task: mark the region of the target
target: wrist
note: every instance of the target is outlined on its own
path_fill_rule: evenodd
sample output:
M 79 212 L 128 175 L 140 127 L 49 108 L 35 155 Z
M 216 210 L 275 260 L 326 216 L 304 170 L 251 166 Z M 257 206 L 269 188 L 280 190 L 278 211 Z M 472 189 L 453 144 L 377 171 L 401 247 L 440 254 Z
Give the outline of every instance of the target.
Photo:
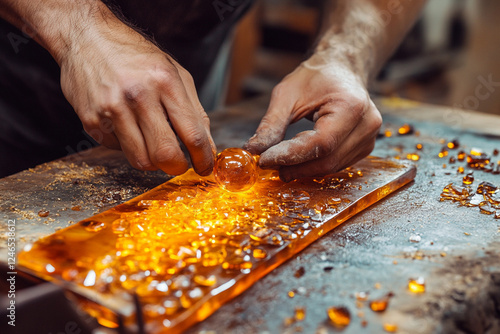
M 337 76 L 340 71 L 341 72 L 354 78 L 366 87 L 368 81 L 371 74 L 369 61 L 361 54 L 360 50 L 353 47 L 345 43 L 339 42 L 332 45 L 326 45 L 318 44 L 315 51 L 302 65 L 307 68 L 327 73 L 329 71 L 334 71 Z

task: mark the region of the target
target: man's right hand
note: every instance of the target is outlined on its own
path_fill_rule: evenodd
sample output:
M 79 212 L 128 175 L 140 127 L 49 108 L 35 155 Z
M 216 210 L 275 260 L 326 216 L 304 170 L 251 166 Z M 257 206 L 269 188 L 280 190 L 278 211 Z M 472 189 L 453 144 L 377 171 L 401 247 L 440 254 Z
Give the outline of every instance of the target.
M 171 57 L 111 13 L 107 7 L 99 1 L 79 1 L 63 2 L 44 0 L 38 5 L 39 11 L 31 10 L 32 3 L 26 0 L 16 2 L 8 2 L 0 7 L 0 14 L 18 26 L 27 21 L 31 22 L 37 32 L 36 41 L 49 50 L 61 67 L 61 84 L 64 95 L 75 109 L 86 131 L 97 141 L 106 147 L 122 149 L 133 167 L 143 170 L 162 170 L 169 174 L 177 175 L 187 171 L 188 162 L 176 137 L 182 141 L 188 150 L 195 171 L 202 176 L 212 172 L 216 149 L 210 134 L 208 117 L 200 104 L 191 75 Z

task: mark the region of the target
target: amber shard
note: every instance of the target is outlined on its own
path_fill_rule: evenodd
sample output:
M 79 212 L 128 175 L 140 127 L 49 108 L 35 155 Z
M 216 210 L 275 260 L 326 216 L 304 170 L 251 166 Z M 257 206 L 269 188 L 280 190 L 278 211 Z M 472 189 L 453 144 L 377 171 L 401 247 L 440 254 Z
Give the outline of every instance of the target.
M 248 152 L 239 148 L 229 148 L 219 153 L 215 161 L 214 170 L 214 177 L 219 186 L 226 190 L 233 192 L 239 192 L 249 190 L 255 183 L 258 177 L 258 173 L 256 159 Z
M 328 317 L 333 325 L 336 327 L 340 327 L 341 328 L 345 327 L 349 325 L 351 320 L 351 316 L 350 311 L 345 307 L 341 306 L 339 307 L 332 307 L 328 308 L 327 313 Z
M 86 302 L 83 308 L 105 326 L 116 327 L 119 315 L 126 326 L 133 326 L 135 320 L 134 293 L 141 304 L 147 333 L 181 333 L 191 325 L 206 318 L 223 304 L 244 291 L 260 278 L 299 252 L 311 243 L 355 214 L 412 180 L 416 170 L 410 163 L 369 157 L 359 162 L 349 170 L 319 178 L 308 178 L 285 183 L 280 180 L 277 172 L 260 170 L 257 181 L 250 191 L 230 192 L 223 189 L 216 183 L 214 176 L 201 177 L 191 170 L 132 200 L 59 231 L 34 243 L 29 251 L 19 253 L 19 264 L 44 278 L 58 282 L 83 297 L 87 296 L 96 303 Z M 253 157 L 238 152 L 238 163 L 254 166 Z M 306 310 L 296 309 L 294 321 L 303 319 Z
M 387 296 L 380 299 L 370 301 L 370 308 L 375 312 L 382 312 L 386 310 L 388 306 L 389 300 L 389 296 L 388 298 Z
M 408 284 L 408 288 L 410 292 L 417 293 L 424 293 L 425 291 L 425 281 L 423 277 L 420 277 L 416 279 L 410 279 Z

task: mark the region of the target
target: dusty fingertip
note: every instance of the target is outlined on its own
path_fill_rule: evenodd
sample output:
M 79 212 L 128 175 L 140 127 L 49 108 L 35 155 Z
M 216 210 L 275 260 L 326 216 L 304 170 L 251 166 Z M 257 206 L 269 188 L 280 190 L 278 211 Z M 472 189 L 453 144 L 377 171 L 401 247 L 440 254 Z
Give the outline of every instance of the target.
M 279 176 L 280 180 L 286 183 L 288 183 L 294 180 L 293 176 L 292 178 L 288 173 L 281 172 L 280 170 Z
M 209 176 L 213 171 L 213 164 L 211 167 L 201 171 L 199 171 L 195 169 L 195 171 L 198 175 L 203 176 Z

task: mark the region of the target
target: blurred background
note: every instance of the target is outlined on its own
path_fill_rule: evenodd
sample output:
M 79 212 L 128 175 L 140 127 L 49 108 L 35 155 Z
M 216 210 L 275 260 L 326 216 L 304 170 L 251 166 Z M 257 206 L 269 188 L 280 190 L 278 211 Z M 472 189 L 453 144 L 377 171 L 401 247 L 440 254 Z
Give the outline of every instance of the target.
M 430 0 L 419 20 L 397 51 L 386 65 L 370 88 L 372 93 L 388 96 L 396 96 L 424 102 L 500 114 L 500 67 L 496 64 L 500 56 L 500 0 Z M 320 18 L 320 0 L 267 0 L 259 2 L 237 27 L 232 53 L 232 60 L 226 100 L 226 104 L 233 104 L 243 99 L 269 92 L 284 76 L 292 71 L 303 60 L 315 40 Z

